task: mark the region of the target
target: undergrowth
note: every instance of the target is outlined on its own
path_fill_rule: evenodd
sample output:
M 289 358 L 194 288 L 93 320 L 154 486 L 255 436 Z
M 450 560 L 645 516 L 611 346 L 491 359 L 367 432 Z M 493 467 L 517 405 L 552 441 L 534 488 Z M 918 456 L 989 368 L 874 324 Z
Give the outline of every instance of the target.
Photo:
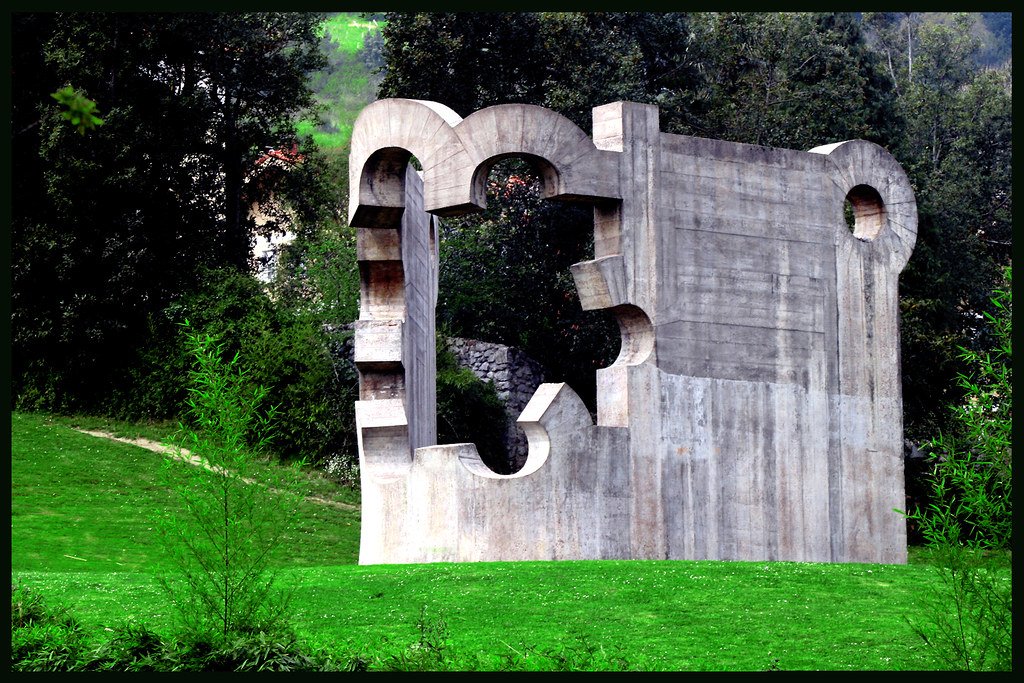
M 79 621 L 62 606 L 51 605 L 38 593 L 15 583 L 12 587 L 11 671 L 26 672 L 116 672 L 202 671 L 233 672 L 338 670 L 339 664 L 327 654 L 314 652 L 298 640 L 294 634 L 286 631 L 240 634 L 228 640 L 184 637 L 166 638 L 142 624 L 128 621 L 114 628 L 106 628 L 102 634 L 87 633 Z
M 610 654 L 581 634 L 564 646 L 542 648 L 520 643 L 495 656 L 469 652 L 454 645 L 444 616 L 430 616 L 425 605 L 421 608 L 417 639 L 409 644 L 386 643 L 376 652 L 343 653 L 326 648 L 313 648 L 288 630 L 239 634 L 227 640 L 189 636 L 165 637 L 144 624 L 128 621 L 101 634 L 89 633 L 66 608 L 49 604 L 39 593 L 15 583 L 12 587 L 12 672 L 172 672 L 403 671 L 624 671 L 641 669 L 620 654 Z

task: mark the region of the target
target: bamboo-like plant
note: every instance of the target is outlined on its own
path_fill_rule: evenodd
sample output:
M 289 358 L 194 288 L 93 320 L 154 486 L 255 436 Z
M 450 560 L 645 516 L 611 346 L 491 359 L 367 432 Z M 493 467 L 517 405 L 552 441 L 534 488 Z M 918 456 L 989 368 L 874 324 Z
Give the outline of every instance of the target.
M 294 521 L 298 506 L 295 497 L 267 480 L 266 474 L 254 480 L 253 462 L 268 441 L 274 410 L 260 411 L 268 390 L 252 383 L 240 367 L 238 353 L 226 361 L 223 343 L 210 334 L 194 330 L 187 320 L 181 325 L 194 365 L 189 376 L 187 419 L 181 422 L 176 456 L 193 461 L 184 484 L 169 476 L 165 479 L 180 499 L 179 509 L 164 511 L 158 519 L 158 527 L 177 572 L 161 580 L 180 615 L 187 634 L 218 640 L 245 633 L 270 630 L 282 624 L 287 610 L 288 597 L 275 589 L 270 554 L 283 543 L 285 532 Z M 165 471 L 181 465 L 168 459 Z
M 928 444 L 932 454 L 932 501 L 927 508 L 916 510 L 908 516 L 918 522 L 934 558 L 941 581 L 931 603 L 927 621 L 912 626 L 947 667 L 966 670 L 1010 670 L 1012 645 L 1010 558 L 1012 526 L 1012 411 L 1011 268 L 1005 269 L 1006 287 L 995 292 L 992 300 L 996 314 L 986 314 L 996 342 L 994 350 L 984 354 L 961 347 L 961 356 L 975 371 L 958 379 L 968 396 L 965 404 L 954 407 L 954 416 L 961 429 L 959 434 L 943 434 Z

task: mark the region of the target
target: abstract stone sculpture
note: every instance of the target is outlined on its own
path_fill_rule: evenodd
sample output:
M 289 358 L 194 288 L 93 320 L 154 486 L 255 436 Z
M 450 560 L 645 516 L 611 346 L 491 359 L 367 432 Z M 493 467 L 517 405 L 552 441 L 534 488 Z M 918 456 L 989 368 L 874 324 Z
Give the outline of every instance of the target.
M 895 510 L 904 504 L 897 280 L 915 244 L 917 217 L 914 195 L 903 170 L 884 149 L 864 141 L 843 142 L 803 152 L 661 133 L 656 107 L 619 101 L 593 109 L 593 139 L 564 117 L 543 108 L 519 104 L 488 107 L 463 119 L 438 103 L 391 98 L 368 105 L 355 124 L 350 162 L 350 223 L 357 227 L 362 296 L 354 349 L 361 387 L 356 409 L 362 484 L 361 563 L 612 558 L 770 560 L 905 563 L 905 521 Z M 482 464 L 473 444 L 435 446 L 434 309 L 437 293 L 436 218 L 483 208 L 487 175 L 494 162 L 509 155 L 527 159 L 542 173 L 544 197 L 593 204 L 595 259 L 572 267 L 583 309 L 610 309 L 621 329 L 621 351 L 612 366 L 597 371 L 597 425 L 573 389 L 564 384 L 542 384 L 518 419 L 529 439 L 528 461 L 516 474 L 499 476 Z M 843 215 L 846 199 L 856 212 L 852 234 Z

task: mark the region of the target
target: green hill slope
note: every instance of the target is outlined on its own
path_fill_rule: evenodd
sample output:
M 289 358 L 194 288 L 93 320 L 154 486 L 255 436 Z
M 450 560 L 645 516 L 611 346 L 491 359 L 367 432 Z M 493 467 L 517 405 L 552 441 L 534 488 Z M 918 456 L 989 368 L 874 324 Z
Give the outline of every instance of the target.
M 310 119 L 300 122 L 298 129 L 299 135 L 311 135 L 321 148 L 329 150 L 345 147 L 350 139 L 353 123 L 360 110 L 375 99 L 377 78 L 373 71 L 381 64 L 379 47 L 380 27 L 378 22 L 364 19 L 357 13 L 333 13 L 324 24 L 322 48 L 329 61 L 326 70 L 311 74 L 311 84 L 318 101 L 323 107 L 323 122 L 319 125 Z
M 12 419 L 12 523 L 12 572 L 36 570 L 87 572 L 164 572 L 166 561 L 152 523 L 153 515 L 178 504 L 172 493 L 160 483 L 160 469 L 166 456 L 143 448 L 85 434 L 39 415 L 13 414 Z M 276 566 L 339 565 L 358 561 L 358 502 L 356 492 L 336 487 L 314 472 L 294 479 L 295 490 L 329 502 L 302 502 L 299 525 L 273 559 Z M 191 466 L 180 462 L 174 468 L 180 472 Z
M 297 490 L 331 500 L 336 504 L 303 503 L 303 523 L 274 559 L 282 584 L 294 590 L 295 631 L 315 647 L 373 658 L 376 668 L 394 665 L 393 658 L 424 652 L 411 645 L 426 636 L 441 638 L 434 667 L 496 669 L 511 656 L 517 668 L 574 666 L 670 670 L 729 670 L 800 669 L 907 670 L 933 667 L 928 651 L 906 621 L 919 619 L 937 577 L 930 566 L 674 561 L 606 561 L 357 566 L 358 502 L 352 493 L 310 475 L 293 481 Z M 129 619 L 165 632 L 173 628 L 173 615 L 157 582 L 169 570 L 149 519 L 176 503 L 157 477 L 163 454 L 82 433 L 42 415 L 12 415 L 12 580 L 71 608 L 84 625 L 98 632 Z

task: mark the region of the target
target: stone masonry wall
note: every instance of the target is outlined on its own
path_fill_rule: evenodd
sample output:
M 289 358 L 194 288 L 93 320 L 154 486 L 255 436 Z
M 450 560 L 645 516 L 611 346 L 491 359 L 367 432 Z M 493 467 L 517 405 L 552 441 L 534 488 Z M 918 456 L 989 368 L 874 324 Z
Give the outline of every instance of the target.
M 449 348 L 455 356 L 459 366 L 470 370 L 483 381 L 494 384 L 498 397 L 505 402 L 508 419 L 508 427 L 505 446 L 511 463 L 516 470 L 525 462 L 528 449 L 526 434 L 515 422 L 537 388 L 544 380 L 544 368 L 519 349 L 489 342 L 453 337 L 450 341 Z

